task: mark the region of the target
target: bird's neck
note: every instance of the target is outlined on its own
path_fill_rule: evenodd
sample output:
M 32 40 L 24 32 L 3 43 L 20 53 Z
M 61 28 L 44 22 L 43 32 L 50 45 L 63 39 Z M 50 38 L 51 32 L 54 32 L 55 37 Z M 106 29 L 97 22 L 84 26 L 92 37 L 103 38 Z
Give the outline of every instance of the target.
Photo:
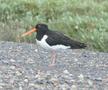
M 42 39 L 45 34 L 46 36 L 46 32 L 37 32 L 36 38 L 37 40 L 41 40 Z

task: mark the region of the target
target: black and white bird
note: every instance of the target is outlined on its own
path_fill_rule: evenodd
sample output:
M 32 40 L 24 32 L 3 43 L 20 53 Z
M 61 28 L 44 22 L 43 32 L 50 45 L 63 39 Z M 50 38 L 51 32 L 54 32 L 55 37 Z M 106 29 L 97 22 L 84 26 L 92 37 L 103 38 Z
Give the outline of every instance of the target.
M 52 55 L 52 63 L 49 65 L 52 66 L 55 64 L 56 55 L 55 51 L 59 49 L 79 49 L 84 48 L 87 46 L 83 43 L 79 43 L 81 42 L 75 41 L 73 40 L 61 33 L 57 31 L 54 31 L 50 30 L 46 24 L 37 24 L 33 29 L 23 34 L 22 33 L 22 37 L 23 37 L 30 34 L 34 32 L 37 32 L 36 39 L 37 44 L 46 49 L 51 50 L 53 54 Z

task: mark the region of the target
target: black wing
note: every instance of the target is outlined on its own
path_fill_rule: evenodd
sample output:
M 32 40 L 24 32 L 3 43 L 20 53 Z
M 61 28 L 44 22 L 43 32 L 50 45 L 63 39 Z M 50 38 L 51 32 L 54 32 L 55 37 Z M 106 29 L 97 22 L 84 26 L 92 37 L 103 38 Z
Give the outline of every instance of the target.
M 56 31 L 50 31 L 46 33 L 49 37 L 46 39 L 46 41 L 49 45 L 53 46 L 54 45 L 62 45 L 69 46 L 73 49 L 84 48 L 87 46 L 83 43 L 81 43 L 73 40 L 61 33 Z

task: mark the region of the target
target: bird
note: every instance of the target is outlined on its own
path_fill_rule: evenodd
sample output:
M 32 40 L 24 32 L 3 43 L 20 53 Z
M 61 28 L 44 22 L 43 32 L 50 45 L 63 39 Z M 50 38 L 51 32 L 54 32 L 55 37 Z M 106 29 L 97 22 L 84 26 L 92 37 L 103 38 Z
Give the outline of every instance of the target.
M 69 49 L 82 49 L 86 47 L 87 45 L 81 42 L 80 42 L 73 40 L 69 37 L 62 33 L 58 31 L 50 30 L 48 26 L 48 25 L 41 23 L 37 24 L 36 25 L 36 26 L 29 31 L 26 32 L 21 35 L 21 37 L 24 37 L 33 33 L 33 32 L 37 32 L 36 36 L 36 40 L 37 44 L 41 46 L 43 48 L 49 50 L 51 50 L 52 54 L 51 59 L 52 60 L 51 64 L 48 65 L 50 66 L 54 66 L 56 61 L 56 50 Z

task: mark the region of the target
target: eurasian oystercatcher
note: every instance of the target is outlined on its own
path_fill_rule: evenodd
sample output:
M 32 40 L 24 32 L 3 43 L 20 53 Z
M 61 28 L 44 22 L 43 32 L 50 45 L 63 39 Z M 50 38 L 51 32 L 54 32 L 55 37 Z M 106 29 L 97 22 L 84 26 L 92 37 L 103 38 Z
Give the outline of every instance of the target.
M 46 49 L 51 50 L 53 54 L 52 55 L 52 63 L 49 65 L 51 66 L 55 64 L 55 61 L 56 55 L 55 51 L 59 49 L 77 49 L 84 48 L 87 46 L 83 43 L 79 43 L 81 42 L 75 41 L 73 40 L 61 33 L 57 31 L 54 31 L 50 30 L 46 24 L 37 24 L 33 29 L 23 34 L 22 35 L 23 38 L 24 36 L 32 34 L 33 32 L 37 32 L 36 39 L 37 44 L 38 44 L 42 47 Z

